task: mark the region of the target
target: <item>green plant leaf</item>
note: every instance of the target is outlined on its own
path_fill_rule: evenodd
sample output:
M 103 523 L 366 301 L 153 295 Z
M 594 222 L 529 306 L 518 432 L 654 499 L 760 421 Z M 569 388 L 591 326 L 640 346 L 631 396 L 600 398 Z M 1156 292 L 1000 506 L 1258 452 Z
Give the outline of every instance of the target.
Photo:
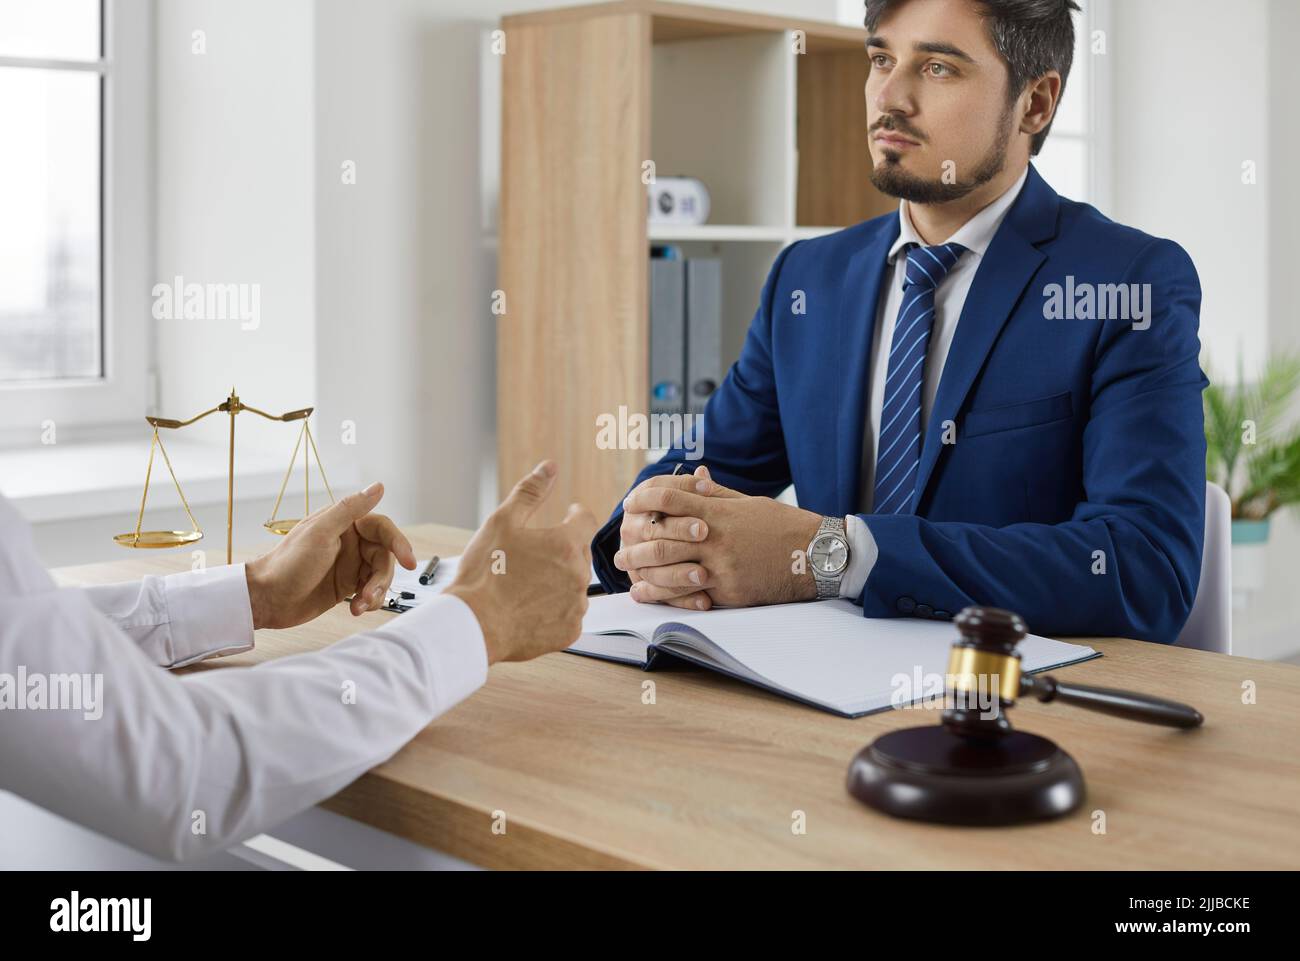
M 1247 484 L 1242 496 L 1243 516 L 1261 519 L 1278 509 L 1300 503 L 1300 428 L 1295 428 L 1287 439 L 1269 444 L 1249 460 L 1247 471 Z
M 1206 369 L 1211 382 L 1204 392 L 1207 478 L 1227 490 L 1232 502 L 1232 517 L 1244 519 L 1263 519 L 1281 507 L 1300 503 L 1300 428 L 1286 424 L 1288 410 L 1300 383 L 1300 354 L 1279 354 L 1270 359 L 1253 382 L 1247 383 L 1239 365 L 1236 383 L 1227 386 Z M 1245 443 L 1246 425 L 1253 424 L 1253 444 Z

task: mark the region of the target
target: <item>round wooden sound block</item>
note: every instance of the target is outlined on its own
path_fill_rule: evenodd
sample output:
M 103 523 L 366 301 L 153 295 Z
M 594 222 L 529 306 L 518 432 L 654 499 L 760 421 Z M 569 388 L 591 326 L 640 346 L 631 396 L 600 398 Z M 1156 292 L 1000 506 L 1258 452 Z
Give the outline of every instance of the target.
M 1073 758 L 1048 739 L 1016 730 L 986 741 L 955 735 L 941 725 L 905 729 L 884 735 L 857 753 L 849 768 L 847 786 L 852 795 L 872 807 L 895 816 L 941 823 L 968 825 L 1007 825 L 1062 816 L 1077 808 L 1085 794 L 1082 773 Z

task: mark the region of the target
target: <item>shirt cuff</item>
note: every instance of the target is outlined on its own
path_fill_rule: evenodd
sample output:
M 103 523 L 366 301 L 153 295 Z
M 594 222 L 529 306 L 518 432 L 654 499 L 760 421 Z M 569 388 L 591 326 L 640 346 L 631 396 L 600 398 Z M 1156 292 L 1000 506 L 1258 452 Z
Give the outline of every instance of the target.
M 232 654 L 251 649 L 254 645 L 254 631 L 244 563 L 169 575 L 163 578 L 164 595 L 170 629 L 173 660 L 169 667 L 178 667 L 210 657 Z
M 438 703 L 443 711 L 472 694 L 486 682 L 489 668 L 485 640 L 475 615 L 466 603 L 454 595 L 442 594 L 392 619 L 384 628 L 386 632 L 402 635 L 414 646 L 428 654 L 430 679 Z
M 858 601 L 879 555 L 878 546 L 869 528 L 859 515 L 848 515 L 846 519 L 846 535 L 850 548 L 850 563 L 841 582 L 840 596 Z

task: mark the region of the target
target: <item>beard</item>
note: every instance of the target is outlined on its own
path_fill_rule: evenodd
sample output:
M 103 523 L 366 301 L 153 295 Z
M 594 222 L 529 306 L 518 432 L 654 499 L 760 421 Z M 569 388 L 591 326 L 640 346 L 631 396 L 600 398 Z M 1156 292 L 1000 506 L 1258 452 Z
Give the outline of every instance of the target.
M 902 168 L 900 153 L 884 148 L 881 153 L 886 163 L 872 168 L 870 178 L 874 187 L 882 193 L 912 203 L 927 205 L 947 203 L 962 199 L 997 176 L 1003 169 L 1007 158 L 1012 120 L 1012 110 L 1010 105 L 1000 120 L 994 142 L 976 167 L 969 180 L 947 183 L 942 180 L 929 180 L 908 172 Z M 877 124 L 876 129 L 892 129 L 892 125 L 888 121 Z

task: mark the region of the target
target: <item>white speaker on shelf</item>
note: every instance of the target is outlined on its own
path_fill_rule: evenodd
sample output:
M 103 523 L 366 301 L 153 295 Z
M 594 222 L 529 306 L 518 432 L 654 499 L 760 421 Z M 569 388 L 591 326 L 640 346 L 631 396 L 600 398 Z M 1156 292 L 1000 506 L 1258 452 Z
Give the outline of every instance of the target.
M 682 226 L 696 226 L 706 223 L 710 212 L 710 200 L 709 193 L 703 182 L 695 178 L 674 176 L 658 178 L 648 186 L 648 219 L 651 224 Z

